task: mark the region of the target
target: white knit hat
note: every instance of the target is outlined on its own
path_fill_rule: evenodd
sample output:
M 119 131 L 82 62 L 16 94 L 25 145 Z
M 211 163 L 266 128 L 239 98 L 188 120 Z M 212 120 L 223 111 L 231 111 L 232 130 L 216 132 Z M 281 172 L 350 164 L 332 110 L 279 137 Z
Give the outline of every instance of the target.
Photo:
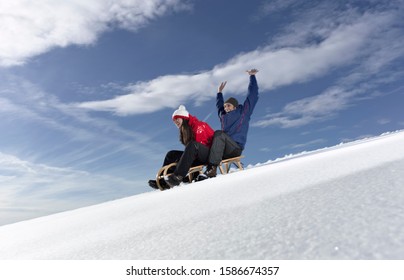
M 184 105 L 180 105 L 178 109 L 175 111 L 174 112 L 172 116 L 172 119 L 178 118 L 189 119 L 189 113 L 186 109 Z

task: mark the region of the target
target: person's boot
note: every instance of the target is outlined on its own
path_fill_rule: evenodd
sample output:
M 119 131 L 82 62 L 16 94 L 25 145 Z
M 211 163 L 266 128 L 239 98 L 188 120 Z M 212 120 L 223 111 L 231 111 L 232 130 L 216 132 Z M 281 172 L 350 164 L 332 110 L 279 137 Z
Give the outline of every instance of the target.
M 148 182 L 149 186 L 155 189 L 159 189 L 158 184 L 157 186 L 157 181 L 155 180 L 149 180 Z M 170 188 L 167 184 L 164 179 L 160 179 L 160 185 L 165 191 L 165 189 L 169 189 Z
M 165 180 L 167 184 L 170 188 L 172 188 L 179 185 L 182 182 L 183 178 L 183 177 L 179 175 L 171 174 L 171 176 L 170 174 L 166 180 Z
M 211 178 L 216 177 L 217 173 L 217 166 L 213 165 L 209 165 L 208 164 L 207 169 L 204 174 L 209 178 Z
M 148 182 L 149 186 L 155 189 L 159 189 L 157 185 L 157 181 L 155 180 L 149 180 Z
M 206 179 L 216 177 L 217 173 L 217 166 L 209 164 L 205 172 L 201 174 L 199 174 L 196 180 L 197 182 L 202 181 Z

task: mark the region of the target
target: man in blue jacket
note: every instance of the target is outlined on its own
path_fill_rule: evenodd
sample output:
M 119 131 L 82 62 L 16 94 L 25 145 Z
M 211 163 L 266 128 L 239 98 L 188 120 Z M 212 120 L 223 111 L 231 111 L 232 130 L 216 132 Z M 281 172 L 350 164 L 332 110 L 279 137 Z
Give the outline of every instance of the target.
M 221 124 L 221 130 L 215 131 L 215 132 L 209 156 L 209 160 L 206 172 L 203 174 L 201 179 L 215 177 L 217 173 L 217 167 L 222 159 L 225 159 L 240 156 L 246 144 L 250 118 L 258 100 L 258 86 L 255 74 L 259 71 L 256 69 L 253 69 L 246 71 L 250 76 L 250 82 L 248 88 L 248 94 L 246 99 L 242 105 L 237 103 L 239 102 L 235 98 L 231 97 L 225 101 L 224 100 L 222 92 L 227 82 L 222 82 L 219 87 L 216 100 L 216 104 Z

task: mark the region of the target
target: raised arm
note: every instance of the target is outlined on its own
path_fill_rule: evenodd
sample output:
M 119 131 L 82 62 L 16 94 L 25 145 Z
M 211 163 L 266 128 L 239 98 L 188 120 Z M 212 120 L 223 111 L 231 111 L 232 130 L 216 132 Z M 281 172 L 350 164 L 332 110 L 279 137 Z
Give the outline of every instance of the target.
M 259 71 L 256 69 L 253 69 L 245 71 L 250 75 L 250 80 L 248 88 L 248 94 L 246 99 L 243 105 L 244 105 L 244 110 L 248 113 L 246 114 L 251 115 L 254 109 L 259 97 L 258 90 L 258 86 L 257 81 L 255 75 Z
M 219 85 L 218 90 L 216 101 L 216 106 L 218 110 L 218 113 L 219 119 L 222 114 L 225 114 L 224 105 L 224 101 L 223 94 L 222 92 L 225 87 L 227 83 L 227 81 L 223 82 Z

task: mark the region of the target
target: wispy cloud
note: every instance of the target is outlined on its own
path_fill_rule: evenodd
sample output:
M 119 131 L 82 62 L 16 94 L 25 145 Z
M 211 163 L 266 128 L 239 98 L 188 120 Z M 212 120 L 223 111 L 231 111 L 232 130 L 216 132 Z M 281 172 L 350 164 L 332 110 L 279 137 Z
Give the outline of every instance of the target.
M 176 0 L 151 0 L 147 1 L 139 0 L 118 0 L 114 1 L 104 0 L 85 0 L 57 1 L 39 0 L 35 1 L 23 0 L 0 1 L 0 39 L 0 66 L 6 67 L 21 64 L 30 58 L 56 47 L 65 47 L 71 45 L 86 45 L 94 43 L 100 34 L 113 27 L 128 29 L 134 31 L 140 28 L 155 18 L 170 12 L 189 9 L 190 5 L 186 1 Z
M 388 84 L 402 79 L 403 75 L 402 71 L 390 70 L 389 67 L 404 56 L 404 49 L 400 46 L 404 45 L 404 34 L 399 16 L 399 10 L 384 10 L 378 11 L 366 11 L 360 18 L 355 17 L 355 21 L 346 25 L 339 25 L 333 32 L 322 32 L 331 35 L 319 44 L 319 47 L 328 41 L 327 48 L 334 48 L 339 49 L 339 43 L 354 38 L 359 39 L 357 47 L 353 44 L 340 53 L 334 53 L 335 57 L 343 59 L 349 56 L 349 61 L 342 66 L 348 67 L 345 74 L 327 89 L 320 93 L 312 92 L 313 96 L 294 101 L 286 105 L 281 112 L 269 114 L 252 125 L 262 127 L 274 125 L 286 128 L 302 126 L 315 122 L 323 121 L 334 117 L 341 111 L 361 100 L 379 97 L 391 92 L 378 92 L 378 86 Z M 282 44 L 292 41 L 285 38 L 281 38 Z M 319 56 L 319 59 L 324 60 L 325 56 Z M 351 16 L 354 11 L 348 11 Z M 352 22 L 352 16 L 348 20 Z M 403 5 L 399 6 L 403 10 Z
M 257 14 L 253 15 L 251 18 L 255 20 L 259 20 L 270 15 L 274 13 L 281 12 L 294 6 L 299 5 L 299 1 L 301 4 L 301 1 L 295 0 L 275 0 L 273 1 L 264 1 L 259 7 Z
M 159 147 L 164 149 L 163 145 L 156 145 L 147 137 L 142 138 L 140 134 L 123 129 L 112 122 L 108 122 L 98 118 L 83 118 L 87 115 L 68 116 L 74 112 L 66 108 L 59 110 L 55 107 L 64 105 L 45 99 L 28 107 L 23 103 L 14 102 L 10 99 L 0 98 L 0 117 L 2 121 L 0 128 L 2 135 L 1 144 L 4 140 L 7 145 L 2 145 L 0 153 L 0 225 L 98 203 L 139 193 L 145 184 L 144 179 L 141 175 L 142 168 L 148 169 L 147 163 L 140 169 L 136 160 L 146 158 L 153 162 L 154 157 L 160 161 L 163 151 L 159 152 Z M 9 131 L 12 136 L 8 137 Z
M 329 25 L 324 24 L 328 15 L 321 15 L 321 23 L 316 23 L 317 17 L 308 26 L 318 31 L 313 38 L 313 32 L 302 32 L 307 37 L 291 42 L 286 36 L 280 37 L 269 45 L 237 56 L 222 64 L 217 65 L 211 70 L 191 75 L 165 75 L 149 81 L 144 81 L 128 86 L 123 94 L 113 99 L 84 102 L 76 105 L 80 108 L 99 111 L 108 111 L 120 115 L 131 115 L 148 113 L 168 108 L 174 108 L 181 103 L 193 102 L 199 104 L 210 99 L 220 81 L 229 80 L 225 91 L 237 95 L 245 94 L 247 85 L 246 78 L 243 73 L 247 69 L 253 67 L 260 69 L 258 76 L 261 93 L 282 86 L 311 81 L 341 67 L 351 67 L 346 77 L 319 96 L 297 101 L 286 106 L 283 112 L 270 115 L 254 125 L 261 126 L 277 124 L 287 127 L 303 125 L 315 120 L 321 120 L 351 105 L 350 99 L 357 97 L 360 91 L 352 89 L 375 73 L 395 58 L 403 56 L 402 46 L 404 34 L 398 23 L 401 19 L 400 11 L 387 9 L 362 12 L 353 9 L 332 16 Z M 295 34 L 302 30 L 309 30 L 302 26 Z M 295 27 L 296 22 L 290 24 Z M 169 99 L 163 97 L 170 95 Z
M 17 220 L 26 219 L 84 206 L 130 195 L 131 186 L 136 182 L 110 176 L 93 174 L 83 171 L 66 168 L 60 168 L 29 162 L 12 155 L 6 154 L 0 152 L 0 182 L 2 182 L 2 187 L 0 191 L 0 223 L 3 224 Z
M 0 161 L 0 225 L 16 221 L 40 216 L 132 195 L 142 191 L 141 186 L 144 186 L 144 179 L 140 176 L 141 168 L 136 167 L 135 160 L 143 158 L 153 161 L 154 157 L 160 161 L 163 145 L 156 145 L 151 137 L 138 132 L 124 129 L 114 122 L 99 118 L 89 117 L 87 113 L 64 104 L 50 94 L 42 91 L 34 85 L 20 78 L 2 76 L 0 81 L 8 80 L 0 86 L 0 111 L 2 140 L 8 145 L 1 145 Z M 10 131 L 12 135 L 7 144 L 7 138 Z
M 391 123 L 391 120 L 387 118 L 381 118 L 377 120 L 377 123 L 381 125 L 385 125 Z
M 326 142 L 326 140 L 322 139 L 317 139 L 304 143 L 296 144 L 292 144 L 287 147 L 289 148 L 296 149 L 300 149 L 308 147 L 315 145 L 322 144 Z
M 56 140 L 48 147 L 43 147 L 41 156 L 46 158 L 46 151 L 51 154 L 58 150 L 66 161 L 63 165 L 69 164 L 69 158 L 75 161 L 74 165 L 86 166 L 99 157 L 100 152 L 105 157 L 113 155 L 117 156 L 121 153 L 135 157 L 142 157 L 150 159 L 160 158 L 162 152 L 158 147 L 164 150 L 162 146 L 155 143 L 152 136 L 133 130 L 124 129 L 116 122 L 99 117 L 92 117 L 85 111 L 62 103 L 53 95 L 42 90 L 32 83 L 21 78 L 10 75 L 0 77 L 0 92 L 2 96 L 0 100 L 0 116 L 11 125 L 16 123 L 28 127 L 27 134 L 32 130 L 28 129 L 33 126 L 38 132 L 42 126 L 49 135 L 53 134 Z
M 272 125 L 278 125 L 287 128 L 305 125 L 315 121 L 322 121 L 332 117 L 339 111 L 344 109 L 350 105 L 350 100 L 355 94 L 355 92 L 346 92 L 339 88 L 333 88 L 322 94 L 315 96 L 298 100 L 290 103 L 285 106 L 282 112 L 268 115 L 266 119 L 261 120 L 254 123 L 253 126 L 264 127 Z

